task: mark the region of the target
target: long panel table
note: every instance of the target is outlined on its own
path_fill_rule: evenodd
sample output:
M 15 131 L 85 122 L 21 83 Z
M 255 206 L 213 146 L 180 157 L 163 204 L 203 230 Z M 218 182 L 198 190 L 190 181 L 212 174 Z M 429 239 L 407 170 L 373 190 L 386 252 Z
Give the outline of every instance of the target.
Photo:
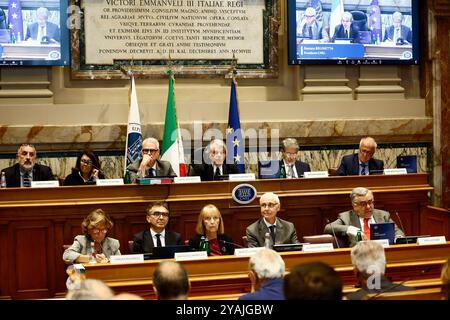
M 82 220 L 92 210 L 100 208 L 109 213 L 115 224 L 109 235 L 120 240 L 122 253 L 128 253 L 127 241 L 132 240 L 134 234 L 147 228 L 145 209 L 151 201 L 166 200 L 169 204 L 171 214 L 169 228 L 180 233 L 185 240 L 193 236 L 199 211 L 205 204 L 214 203 L 220 210 L 224 218 L 225 231 L 239 244 L 247 226 L 261 217 L 258 199 L 247 205 L 240 205 L 231 198 L 232 189 L 242 182 L 216 181 L 190 184 L 149 185 L 145 186 L 131 185 L 98 187 L 94 186 L 81 186 L 38 189 L 20 188 L 0 189 L 0 299 L 11 299 L 45 298 L 65 294 L 65 266 L 62 260 L 63 245 L 71 244 L 75 235 L 80 233 Z M 427 234 L 448 236 L 449 231 L 448 212 L 428 209 L 429 195 L 433 188 L 428 184 L 428 174 L 409 174 L 398 176 L 364 176 L 334 177 L 311 179 L 281 179 L 246 181 L 257 189 L 258 197 L 265 192 L 272 191 L 278 194 L 281 200 L 281 209 L 279 216 L 295 224 L 299 238 L 306 235 L 321 234 L 327 219 L 334 220 L 338 213 L 351 208 L 349 195 L 352 188 L 359 186 L 367 187 L 374 191 L 376 208 L 400 213 L 401 222 L 394 213 L 393 218 L 410 235 Z

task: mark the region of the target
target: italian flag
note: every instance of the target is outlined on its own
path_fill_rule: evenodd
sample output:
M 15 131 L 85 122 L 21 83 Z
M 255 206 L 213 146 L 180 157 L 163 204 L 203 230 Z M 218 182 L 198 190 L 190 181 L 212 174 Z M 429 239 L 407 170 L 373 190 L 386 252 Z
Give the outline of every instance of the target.
M 176 113 L 174 91 L 174 77 L 171 70 L 169 72 L 169 87 L 165 120 L 164 132 L 161 153 L 161 160 L 169 161 L 171 164 L 173 169 L 179 177 L 186 176 L 186 167 L 184 157 L 184 151 L 177 119 Z

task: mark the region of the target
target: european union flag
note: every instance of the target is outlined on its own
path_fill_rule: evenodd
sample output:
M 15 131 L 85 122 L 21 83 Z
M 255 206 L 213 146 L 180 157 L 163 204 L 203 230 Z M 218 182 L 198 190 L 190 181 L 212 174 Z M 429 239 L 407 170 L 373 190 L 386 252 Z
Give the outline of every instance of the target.
M 226 131 L 226 141 L 227 151 L 226 164 L 236 164 L 239 173 L 245 173 L 245 163 L 244 158 L 245 142 L 242 137 L 239 115 L 237 98 L 236 87 L 236 81 L 233 76 L 231 84 L 230 102 L 229 109 L 228 125 Z
M 9 0 L 8 5 L 8 26 L 12 35 L 13 33 L 15 37 L 18 41 L 23 40 L 24 40 L 23 25 L 22 11 L 21 4 L 20 0 Z

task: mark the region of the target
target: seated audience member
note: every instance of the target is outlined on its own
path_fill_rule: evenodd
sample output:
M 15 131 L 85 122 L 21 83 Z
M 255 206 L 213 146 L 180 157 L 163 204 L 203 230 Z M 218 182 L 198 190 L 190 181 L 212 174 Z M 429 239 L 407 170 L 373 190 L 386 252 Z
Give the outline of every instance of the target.
M 335 40 L 339 39 L 346 39 L 350 40 L 354 43 L 358 43 L 359 41 L 359 30 L 353 24 L 353 17 L 351 13 L 349 12 L 343 12 L 342 17 L 341 24 L 337 25 L 335 28 L 334 34 L 332 38 L 332 42 L 335 42 Z
M 163 177 L 175 177 L 177 176 L 172 167 L 170 162 L 158 159 L 160 155 L 159 142 L 154 138 L 148 138 L 143 141 L 142 146 L 142 157 L 131 164 L 131 165 L 128 169 L 130 173 L 130 177 L 133 182 L 138 178 Z
M 277 214 L 280 209 L 280 202 L 278 196 L 273 193 L 269 192 L 262 195 L 260 199 L 261 213 L 261 218 L 246 228 L 246 232 L 248 247 L 261 247 L 265 245 L 265 234 L 269 233 L 271 237 L 271 244 L 287 244 L 298 243 L 297 235 L 294 224 L 281 219 L 277 217 Z
M 375 241 L 360 241 L 351 249 L 351 258 L 357 280 L 361 285 L 361 289 L 358 290 L 347 295 L 347 300 L 361 300 L 368 294 L 400 291 L 413 290 L 414 288 L 392 283 L 384 276 L 386 264 L 386 260 L 383 246 Z
M 253 292 L 244 295 L 239 298 L 239 300 L 284 300 L 283 287 L 283 278 L 285 271 L 285 264 L 281 256 L 276 252 L 270 249 L 262 249 L 250 257 L 249 262 L 249 271 L 248 275 L 251 281 Z
M 42 181 L 55 180 L 55 178 L 50 167 L 36 163 L 37 153 L 35 147 L 30 144 L 23 144 L 18 148 L 17 157 L 18 163 L 10 167 L 3 169 L 2 172 L 5 172 L 6 183 L 7 187 L 30 187 L 32 181 Z
M 400 44 L 408 43 L 412 43 L 412 32 L 410 28 L 402 24 L 403 17 L 401 13 L 397 11 L 393 13 L 392 17 L 393 21 L 393 25 L 386 28 L 385 32 L 384 41 L 392 42 L 395 44 L 399 43 Z
M 325 226 L 324 233 L 333 234 L 333 230 L 336 236 L 348 237 L 350 247 L 356 246 L 357 241 L 357 233 L 361 232 L 362 240 L 370 240 L 370 224 L 386 222 L 394 222 L 391 218 L 389 212 L 377 209 L 374 209 L 374 197 L 372 192 L 368 189 L 361 187 L 357 187 L 352 190 L 350 197 L 353 210 L 343 212 L 338 215 L 338 219 L 330 223 Z M 402 230 L 395 225 L 395 239 L 401 237 L 405 236 Z
M 89 149 L 85 149 L 77 158 L 75 167 L 72 169 L 72 173 L 68 175 L 65 179 L 63 184 L 64 186 L 75 185 L 82 185 L 93 184 L 98 179 L 104 179 L 105 177 L 103 173 L 101 172 L 99 159 L 95 153 Z
M 190 284 L 187 272 L 183 266 L 177 262 L 171 261 L 162 261 L 156 268 L 153 273 L 152 280 L 153 278 L 153 286 L 157 300 L 187 300 L 190 288 Z
M 289 274 L 284 277 L 284 293 L 287 300 L 341 300 L 342 298 L 343 284 L 337 272 L 330 266 L 322 262 L 314 262 L 297 265 L 291 268 Z
M 297 140 L 293 138 L 287 138 L 282 141 L 281 151 L 282 153 L 282 160 L 280 160 L 280 170 L 283 166 L 285 168 L 286 178 L 298 178 L 303 176 L 305 172 L 311 171 L 309 164 L 305 163 L 301 161 L 297 160 L 298 150 L 299 152 L 299 146 Z
M 123 292 L 125 293 L 120 293 L 111 298 L 111 300 L 143 300 L 145 299 L 140 296 L 136 294 L 130 293 Z
M 198 164 L 193 164 L 192 176 L 200 176 L 202 181 L 208 181 L 219 180 L 221 175 L 225 175 L 238 173 L 237 167 L 234 163 L 230 164 L 224 163 L 226 159 L 226 147 L 223 141 L 218 139 L 214 139 L 216 140 L 211 141 L 207 148 L 210 163 Z
M 96 209 L 89 214 L 84 220 L 81 225 L 83 235 L 77 235 L 74 240 L 74 242 L 69 248 L 64 251 L 63 260 L 78 263 L 88 263 L 91 256 L 94 256 L 96 262 L 102 263 L 109 262 L 109 257 L 112 255 L 120 255 L 119 242 L 117 239 L 111 238 L 106 236 L 108 231 L 113 227 L 113 222 L 105 212 L 101 209 Z M 94 245 L 92 249 L 92 244 Z
M 209 249 L 209 253 L 211 256 L 218 255 L 230 255 L 234 253 L 233 239 L 224 233 L 224 224 L 220 211 L 215 205 L 210 204 L 203 207 L 197 219 L 196 234 L 189 242 L 190 246 L 194 249 L 201 249 L 200 246 L 202 241 L 208 241 Z
M 307 7 L 304 13 L 304 16 L 297 29 L 297 37 L 305 38 L 313 40 L 322 40 L 327 42 L 329 41 L 327 33 L 323 31 L 321 26 L 316 19 L 316 10 L 312 7 Z
M 443 265 L 441 273 L 441 279 L 443 287 L 442 290 L 445 299 L 450 300 L 450 259 L 449 257 L 444 265 Z
M 336 175 L 340 176 L 357 175 L 382 174 L 384 169 L 384 164 L 382 160 L 378 160 L 373 158 L 375 152 L 377 147 L 377 144 L 373 138 L 369 137 L 365 137 L 360 140 L 359 150 L 357 154 L 347 155 L 342 158 L 341 163 L 339 167 L 336 172 Z
M 35 40 L 39 42 L 60 42 L 60 30 L 58 25 L 48 21 L 49 13 L 48 9 L 44 7 L 41 7 L 36 10 L 36 17 L 37 21 L 27 26 L 25 40 Z
M 79 289 L 69 290 L 66 296 L 66 300 L 108 300 L 114 298 L 114 293 L 103 281 L 95 279 L 87 279 L 82 281 L 81 280 Z
M 182 245 L 181 237 L 180 234 L 166 229 L 170 217 L 168 206 L 166 202 L 158 201 L 149 205 L 146 210 L 146 219 L 149 224 L 149 229 L 134 235 L 133 248 L 133 253 L 152 253 L 154 247 L 161 246 Z

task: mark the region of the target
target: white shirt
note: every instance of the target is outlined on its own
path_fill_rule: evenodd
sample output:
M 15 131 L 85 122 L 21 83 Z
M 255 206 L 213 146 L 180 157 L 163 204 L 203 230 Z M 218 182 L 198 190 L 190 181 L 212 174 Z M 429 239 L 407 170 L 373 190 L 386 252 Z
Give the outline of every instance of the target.
M 217 166 L 213 165 L 213 176 L 215 173 L 217 168 L 219 168 L 220 174 L 220 175 L 224 175 L 223 174 L 222 166 Z
M 286 172 L 286 178 L 298 178 L 298 173 L 297 173 L 295 164 L 296 163 L 292 164 L 292 177 L 290 177 L 288 176 L 289 170 L 290 165 L 286 163 L 287 162 L 283 160 Z
M 364 164 L 365 166 L 365 175 L 369 175 L 369 162 L 368 162 Z M 357 175 L 361 175 L 361 172 L 363 163 L 359 161 L 359 174 Z
M 359 218 L 361 229 L 363 232 L 364 230 L 364 218 L 360 217 Z M 368 225 L 369 223 L 369 229 L 371 224 L 375 224 L 376 223 L 373 217 L 373 215 L 370 219 L 369 217 Z
M 157 232 L 150 228 L 150 231 L 152 238 L 154 246 L 155 247 L 157 247 L 157 238 L 156 236 Z M 164 246 L 165 246 L 165 229 L 159 234 L 161 235 L 160 237 L 161 245 Z
M 266 218 L 263 218 L 263 220 L 269 230 L 271 229 L 268 227 L 272 226 L 276 227 L 274 229 L 274 234 L 276 234 L 276 228 L 277 230 L 276 225 L 276 219 L 274 224 L 271 224 L 264 219 Z
M 38 25 L 38 30 L 37 39 L 39 42 L 42 41 L 42 37 L 46 36 L 46 24 L 43 26 Z

